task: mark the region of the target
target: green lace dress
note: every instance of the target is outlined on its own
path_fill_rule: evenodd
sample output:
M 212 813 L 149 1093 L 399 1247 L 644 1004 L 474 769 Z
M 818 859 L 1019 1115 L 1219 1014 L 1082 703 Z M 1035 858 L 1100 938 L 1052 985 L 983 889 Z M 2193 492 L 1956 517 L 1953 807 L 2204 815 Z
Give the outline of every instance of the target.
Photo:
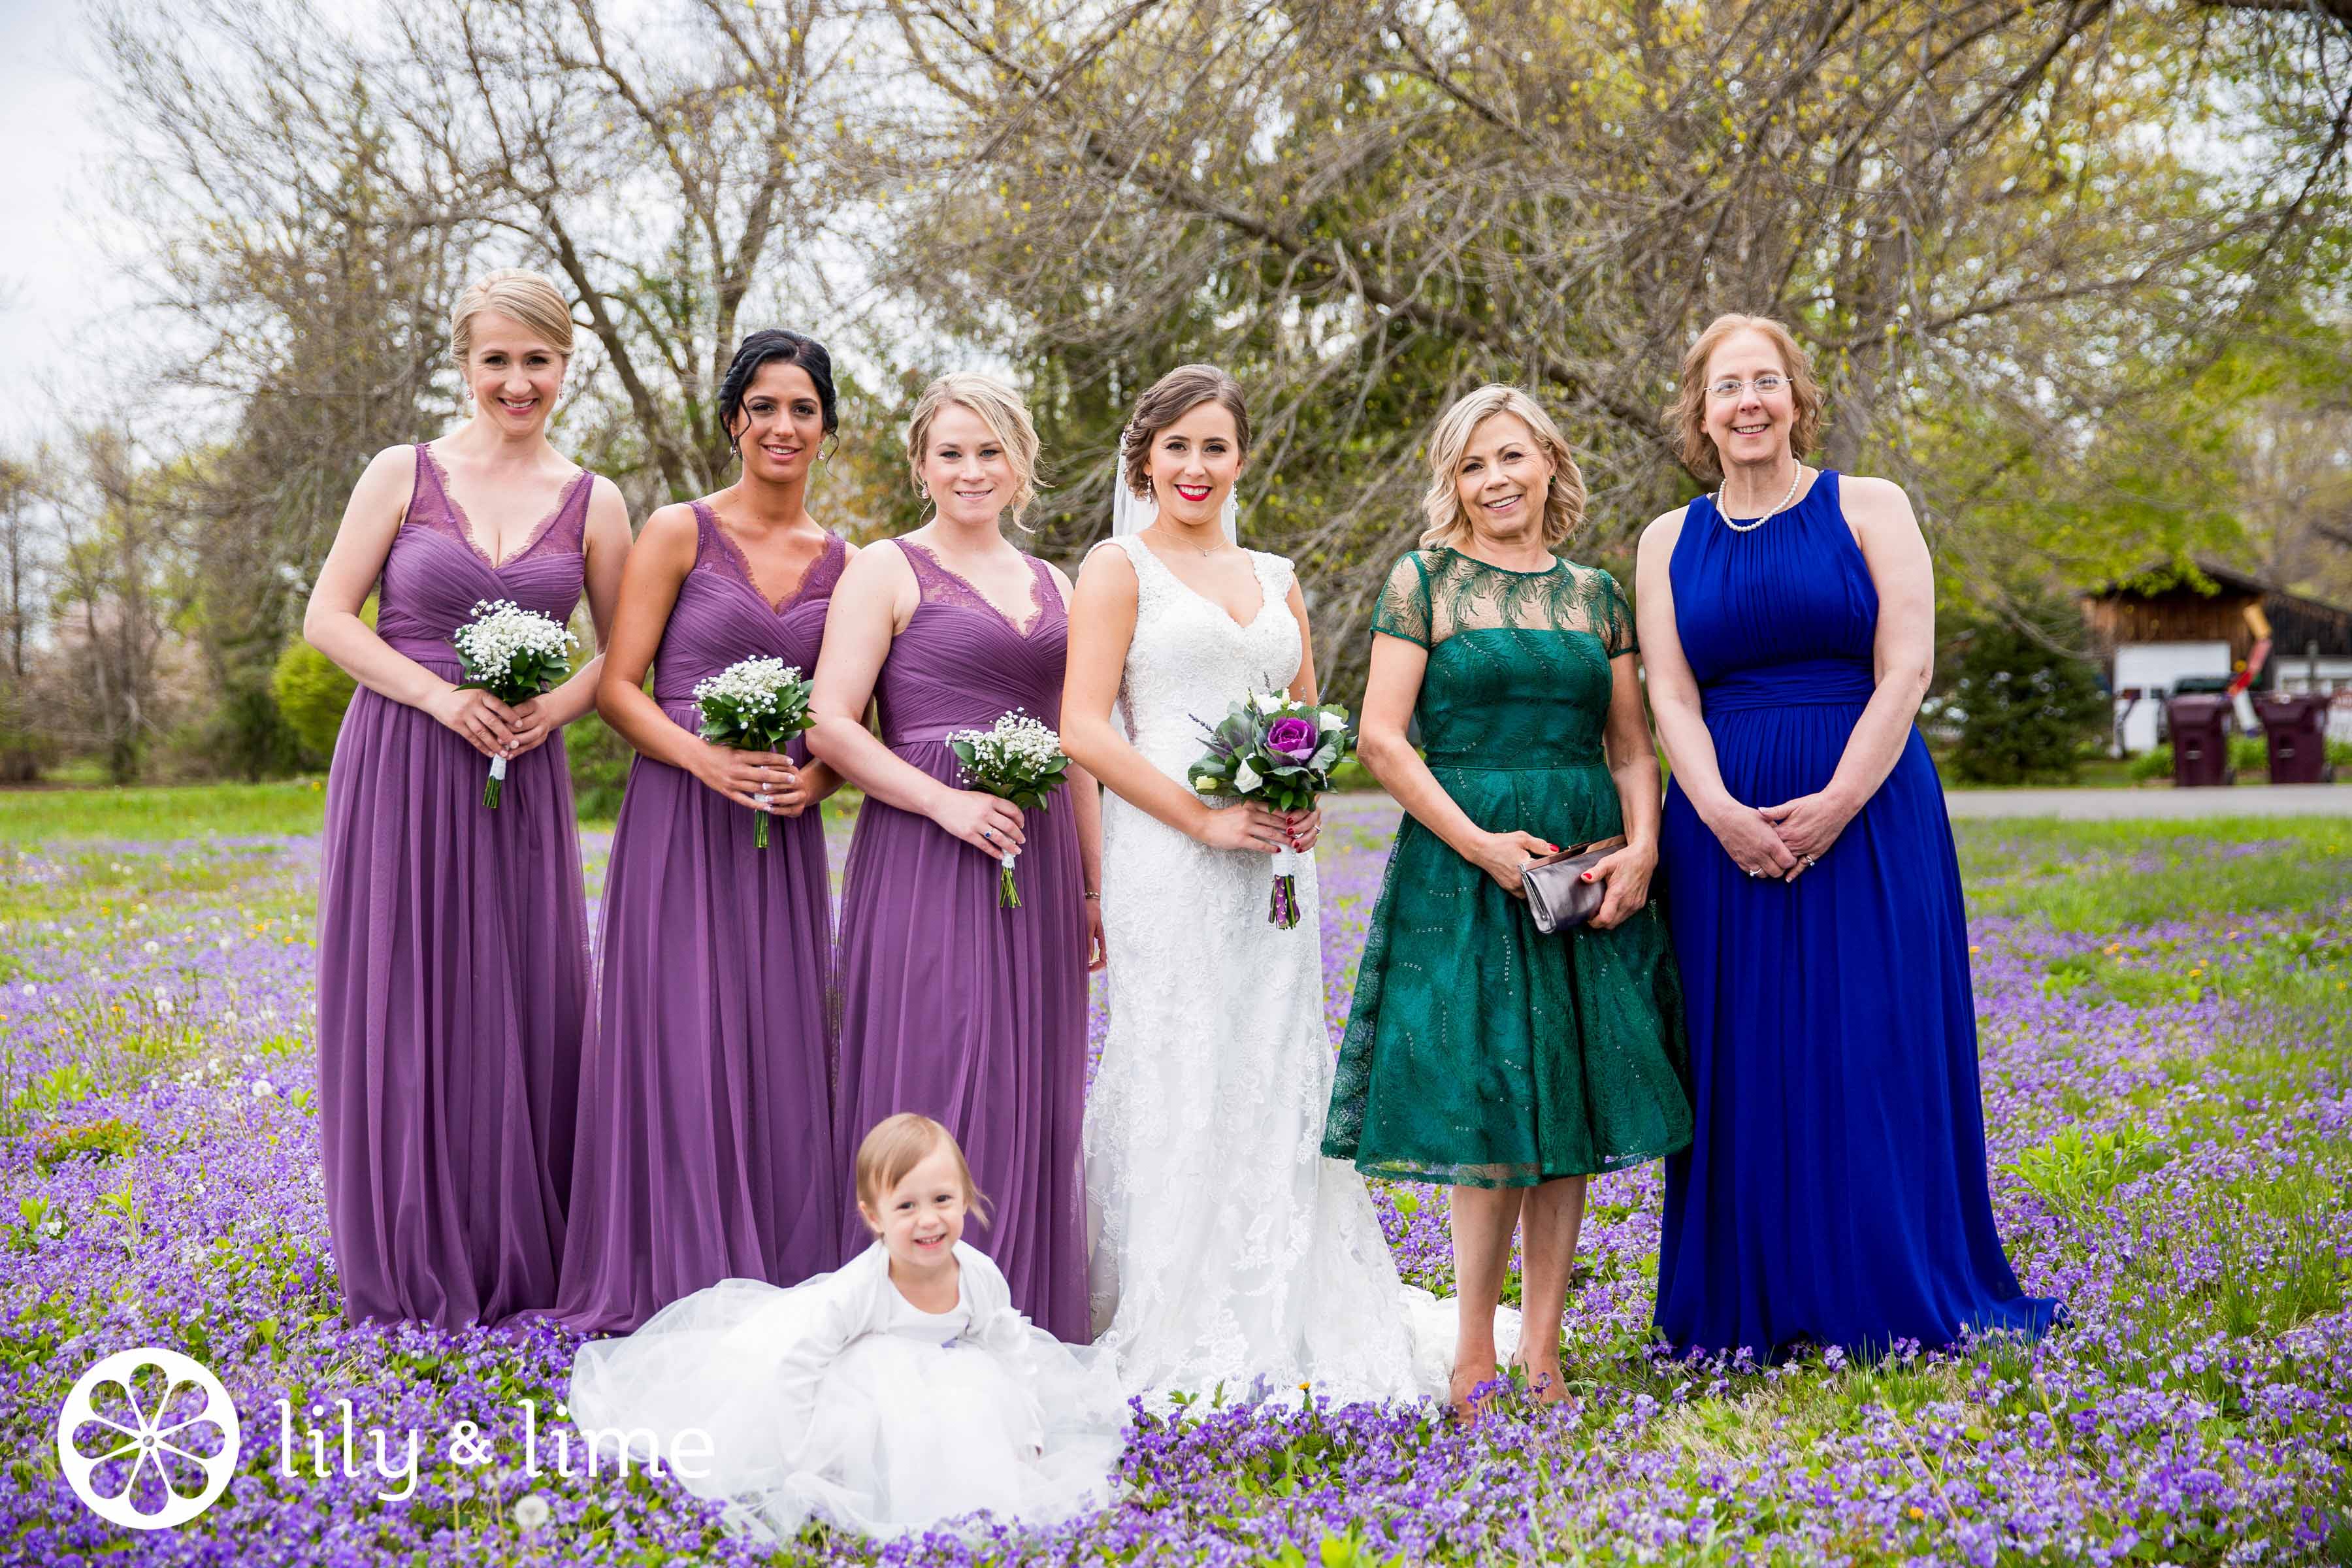
M 1683 1149 L 1692 1135 L 1682 1002 L 1672 951 L 1655 900 L 1616 929 L 1543 934 L 1527 908 L 1409 815 L 1400 827 L 1370 925 L 1339 1060 L 1322 1151 L 1372 1175 L 1454 1185 L 1516 1186 L 1635 1165 Z M 1430 650 L 1416 713 L 1431 771 L 1471 819 L 1489 830 L 1522 829 L 1564 847 L 1622 833 L 1621 807 L 1602 750 L 1614 658 L 1636 649 L 1628 604 L 1610 574 L 1558 561 L 1545 573 L 1513 573 L 1444 548 L 1409 553 L 1390 574 L 1372 627 Z

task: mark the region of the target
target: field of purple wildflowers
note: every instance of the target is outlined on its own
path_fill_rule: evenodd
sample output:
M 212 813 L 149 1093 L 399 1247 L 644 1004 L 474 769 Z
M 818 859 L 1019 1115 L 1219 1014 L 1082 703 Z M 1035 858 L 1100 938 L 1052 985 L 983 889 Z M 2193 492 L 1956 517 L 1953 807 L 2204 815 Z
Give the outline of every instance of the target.
M 2073 1324 L 2037 1346 L 2000 1341 L 1854 1365 L 1831 1354 L 1777 1367 L 1674 1362 L 1647 1342 L 1660 1185 L 1654 1168 L 1598 1180 L 1564 1333 L 1572 1398 L 1544 1410 L 1506 1394 L 1497 1416 L 1458 1430 L 1424 1410 L 1355 1406 L 1276 1413 L 1201 1405 L 1132 1431 L 1120 1507 L 1055 1532 L 988 1531 L 874 1547 L 811 1536 L 784 1560 L 1081 1563 L 2352 1563 L 2352 819 L 2159 825 L 1969 824 L 1962 830 L 1996 1213 L 2025 1288 L 2065 1299 Z M 267 795 L 197 792 L 151 808 L 103 796 L 0 798 L 0 1558 L 25 1563 L 735 1563 L 761 1560 L 667 1479 L 582 1475 L 556 1409 L 575 1338 L 544 1327 L 455 1334 L 343 1326 L 320 1202 L 310 995 L 316 805 L 284 788 Z M 54 1426 L 70 1384 L 105 1353 L 146 1343 L 182 1349 L 212 1368 L 235 1398 L 243 1446 L 226 1496 L 184 1528 L 134 1535 L 86 1511 L 62 1479 Z M 1383 800 L 1338 804 L 1321 856 L 1329 1021 L 1337 1036 L 1395 816 Z M 1442 1195 L 1387 1187 L 1378 1200 L 1407 1274 L 1443 1290 L 1450 1269 Z M 600 883 L 603 837 L 592 834 L 591 896 Z M 342 1401 L 355 1438 L 345 1474 Z

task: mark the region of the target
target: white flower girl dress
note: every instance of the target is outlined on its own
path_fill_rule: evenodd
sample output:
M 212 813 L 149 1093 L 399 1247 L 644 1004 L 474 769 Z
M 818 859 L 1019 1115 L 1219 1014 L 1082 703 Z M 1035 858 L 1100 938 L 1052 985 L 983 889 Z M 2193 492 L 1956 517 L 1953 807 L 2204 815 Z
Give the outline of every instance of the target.
M 812 1519 L 882 1538 L 908 1533 L 986 1510 L 999 1520 L 1050 1525 L 1113 1501 L 1127 1413 L 1115 1374 L 1038 1329 L 1013 1308 L 1004 1278 L 984 1252 L 956 1243 L 960 1294 L 952 1310 L 936 1315 L 914 1308 L 890 1281 L 887 1253 L 878 1242 L 838 1270 L 784 1289 L 753 1279 L 726 1279 L 667 1307 L 632 1335 L 588 1344 L 574 1361 L 568 1407 L 587 1442 L 627 1446 L 639 1464 L 656 1454 L 694 1494 L 726 1502 L 729 1527 L 761 1541 L 789 1541 Z

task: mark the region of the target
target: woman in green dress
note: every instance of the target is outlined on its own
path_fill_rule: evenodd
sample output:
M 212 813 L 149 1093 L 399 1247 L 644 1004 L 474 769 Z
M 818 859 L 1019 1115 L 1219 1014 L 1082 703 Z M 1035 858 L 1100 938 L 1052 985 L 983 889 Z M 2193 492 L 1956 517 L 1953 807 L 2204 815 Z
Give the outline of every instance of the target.
M 1612 576 L 1554 556 L 1582 518 L 1584 483 L 1554 423 L 1522 391 L 1488 385 L 1457 401 L 1434 427 L 1423 546 L 1396 563 L 1376 612 L 1371 662 L 1360 729 L 1363 762 L 1405 809 L 1360 963 L 1323 1148 L 1368 1174 L 1448 1186 L 1461 1316 L 1451 1399 L 1458 1409 L 1496 1368 L 1492 1322 L 1517 1226 L 1523 1227 L 1525 1336 L 1518 1357 L 1539 1399 L 1560 1396 L 1559 1331 L 1590 1175 L 1657 1159 L 1687 1145 L 1692 1132 L 1680 992 L 1665 928 L 1649 895 L 1661 821 L 1659 773 L 1636 671 L 1633 614 Z M 1532 858 L 1622 834 L 1627 843 L 1596 868 L 1606 900 L 1586 927 L 1548 935 L 1537 929 L 1521 888 L 1521 869 Z M 1428 751 L 1425 762 L 1405 735 L 1415 716 Z

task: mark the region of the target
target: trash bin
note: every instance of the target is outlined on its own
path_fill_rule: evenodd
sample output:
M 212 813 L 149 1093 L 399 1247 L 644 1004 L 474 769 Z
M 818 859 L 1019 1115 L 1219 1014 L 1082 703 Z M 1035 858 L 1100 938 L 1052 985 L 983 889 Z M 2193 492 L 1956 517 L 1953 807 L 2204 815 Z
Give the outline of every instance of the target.
M 2333 770 L 2326 761 L 2326 742 L 2329 697 L 2315 693 L 2273 693 L 2255 696 L 2252 703 L 2267 741 L 2269 776 L 2273 784 L 2307 784 L 2333 782 Z
M 2229 761 L 2229 741 L 2232 727 L 2232 701 L 2227 695 L 2199 695 L 2175 696 L 2167 700 L 2166 709 L 2173 749 L 2175 787 L 2219 786 L 2234 783 L 2234 772 Z

